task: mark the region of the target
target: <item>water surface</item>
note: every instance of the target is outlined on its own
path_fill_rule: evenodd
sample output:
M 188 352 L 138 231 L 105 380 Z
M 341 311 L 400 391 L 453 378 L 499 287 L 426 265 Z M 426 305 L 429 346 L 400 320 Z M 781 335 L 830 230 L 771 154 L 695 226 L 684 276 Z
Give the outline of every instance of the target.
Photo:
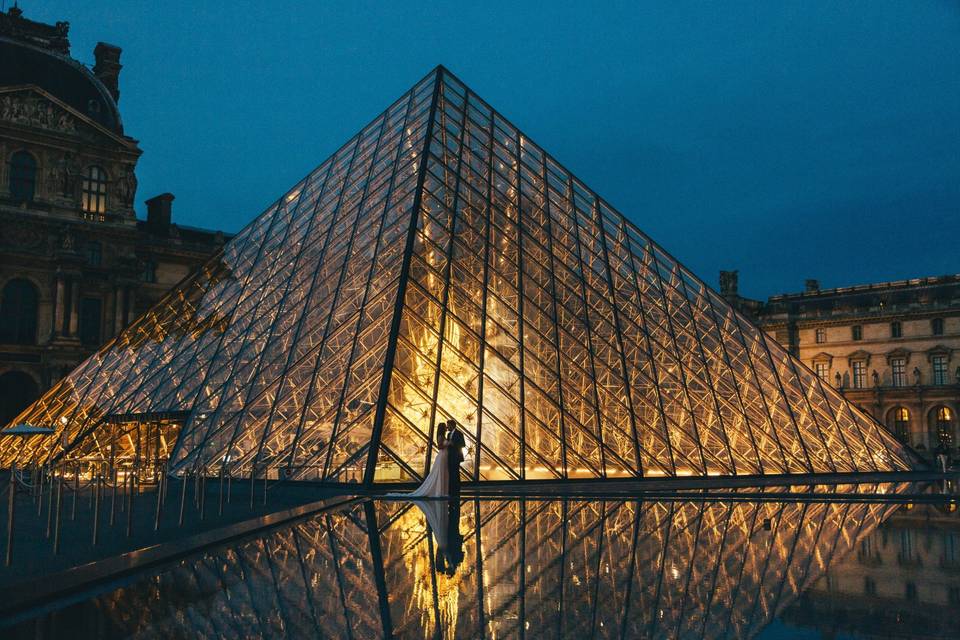
M 14 637 L 252 638 L 256 637 L 325 638 L 613 638 L 960 637 L 960 522 L 952 505 L 902 504 L 834 494 L 819 499 L 784 494 L 736 497 L 677 496 L 648 500 L 503 498 L 418 503 L 360 500 L 257 537 L 193 557 L 17 627 Z M 858 492 L 905 491 L 904 486 L 859 488 Z

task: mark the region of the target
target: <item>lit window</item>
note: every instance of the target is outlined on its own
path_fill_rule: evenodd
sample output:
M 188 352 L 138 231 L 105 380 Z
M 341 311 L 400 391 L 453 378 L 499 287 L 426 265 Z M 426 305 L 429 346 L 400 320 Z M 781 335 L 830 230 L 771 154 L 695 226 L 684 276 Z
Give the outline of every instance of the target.
M 937 443 L 946 447 L 952 446 L 954 437 L 952 424 L 953 420 L 952 413 L 948 407 L 942 406 L 933 410 L 932 431 Z
M 818 328 L 815 332 L 815 340 L 817 344 L 821 344 L 826 342 L 826 331 L 822 328 Z
M 892 371 L 892 385 L 895 387 L 901 387 L 906 386 L 906 359 L 901 357 L 897 357 L 890 360 Z
M 943 335 L 944 331 L 944 320 L 941 318 L 936 318 L 931 320 L 931 330 L 933 335 Z
M 83 177 L 81 193 L 81 206 L 85 219 L 103 221 L 106 210 L 107 178 L 106 173 L 99 166 L 90 166 Z
M 9 184 L 9 190 L 12 199 L 17 202 L 32 202 L 35 194 L 37 163 L 33 156 L 25 151 L 18 151 L 12 155 L 10 163 Z
M 904 443 L 908 443 L 909 433 L 909 424 L 910 418 L 909 411 L 904 407 L 896 407 L 891 412 L 888 426 L 897 439 Z
M 816 374 L 821 381 L 825 382 L 829 382 L 829 364 L 826 362 L 815 362 L 815 370 Z
M 862 339 L 862 325 L 853 325 L 851 328 L 852 340 L 857 341 Z
M 895 321 L 890 324 L 891 337 L 898 338 L 902 337 L 902 325 L 900 321 Z
M 853 388 L 860 389 L 865 388 L 866 384 L 866 361 L 855 361 L 852 363 L 853 377 Z
M 931 358 L 931 360 L 933 371 L 933 385 L 944 385 L 948 383 L 947 378 L 947 359 L 945 355 L 936 355 Z

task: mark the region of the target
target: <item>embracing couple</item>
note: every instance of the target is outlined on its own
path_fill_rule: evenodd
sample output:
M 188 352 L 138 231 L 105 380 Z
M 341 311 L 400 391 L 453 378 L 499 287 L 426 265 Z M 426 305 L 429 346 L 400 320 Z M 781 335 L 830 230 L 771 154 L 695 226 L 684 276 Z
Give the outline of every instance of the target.
M 465 438 L 455 419 L 448 422 L 439 424 L 437 428 L 437 441 L 438 453 L 427 476 L 418 488 L 413 492 L 404 496 L 410 498 L 442 498 L 453 497 L 459 499 L 460 493 L 460 465 L 464 459 Z

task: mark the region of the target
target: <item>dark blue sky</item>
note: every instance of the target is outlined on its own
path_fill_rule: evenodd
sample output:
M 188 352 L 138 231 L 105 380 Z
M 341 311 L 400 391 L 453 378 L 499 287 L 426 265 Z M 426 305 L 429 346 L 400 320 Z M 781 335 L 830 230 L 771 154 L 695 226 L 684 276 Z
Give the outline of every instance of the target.
M 960 272 L 960 1 L 938 1 L 647 3 L 327 2 L 308 7 L 276 2 L 80 2 L 21 0 L 27 18 L 70 21 L 74 56 L 88 63 L 98 39 L 122 46 L 121 107 L 127 132 L 141 141 L 139 213 L 144 199 L 165 190 L 175 193 L 174 219 L 184 224 L 237 230 L 339 146 L 436 64 L 442 63 L 712 286 L 720 268 L 739 268 L 742 293 L 758 297 L 802 289 L 804 277 L 820 278 L 823 287 Z

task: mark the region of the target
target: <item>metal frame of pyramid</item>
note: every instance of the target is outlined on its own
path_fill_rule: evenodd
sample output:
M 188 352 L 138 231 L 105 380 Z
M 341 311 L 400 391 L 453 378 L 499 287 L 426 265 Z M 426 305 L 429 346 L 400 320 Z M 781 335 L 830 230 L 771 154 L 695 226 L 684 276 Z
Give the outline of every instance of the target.
M 227 243 L 208 263 L 13 421 L 57 428 L 56 437 L 0 438 L 0 463 L 169 458 L 171 469 L 234 477 L 292 478 L 341 483 L 416 482 L 430 467 L 436 423 L 455 418 L 467 433 L 466 479 L 478 481 L 792 474 L 908 470 L 912 453 L 768 337 L 442 67 L 437 68 Z M 187 414 L 180 424 L 135 417 Z

